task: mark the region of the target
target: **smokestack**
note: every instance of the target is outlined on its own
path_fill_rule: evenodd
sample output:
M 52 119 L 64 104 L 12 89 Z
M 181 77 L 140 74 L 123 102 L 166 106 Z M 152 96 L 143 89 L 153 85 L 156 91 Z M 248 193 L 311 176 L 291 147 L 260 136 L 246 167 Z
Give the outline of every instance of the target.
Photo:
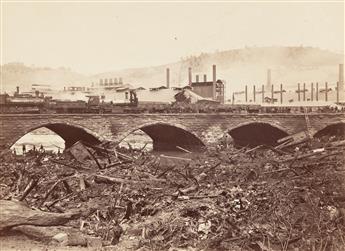
M 338 80 L 339 84 L 339 89 L 342 90 L 344 89 L 344 64 L 339 64 L 339 82 Z
M 203 75 L 204 81 L 205 82 L 207 82 L 207 75 L 205 74 Z
M 17 86 L 16 89 L 16 93 L 19 94 L 19 86 Z
M 262 97 L 262 103 L 266 102 L 265 101 L 265 89 L 263 84 L 262 87 L 262 91 L 261 89 Z
M 267 81 L 266 85 L 267 89 L 271 88 L 271 69 L 268 69 L 267 72 Z
M 121 77 L 119 79 L 119 84 L 121 84 L 122 86 L 123 82 L 123 81 Z
M 192 69 L 190 66 L 188 69 L 188 84 L 191 85 L 192 81 Z
M 216 97 L 216 65 L 213 65 L 212 69 L 213 83 L 213 98 L 215 101 Z
M 166 70 L 166 87 L 169 88 L 170 88 L 170 70 L 168 67 Z
M 199 80 L 199 75 L 196 75 L 196 81 L 198 84 Z
M 248 100 L 248 94 L 247 85 L 245 85 L 245 101 L 247 104 Z

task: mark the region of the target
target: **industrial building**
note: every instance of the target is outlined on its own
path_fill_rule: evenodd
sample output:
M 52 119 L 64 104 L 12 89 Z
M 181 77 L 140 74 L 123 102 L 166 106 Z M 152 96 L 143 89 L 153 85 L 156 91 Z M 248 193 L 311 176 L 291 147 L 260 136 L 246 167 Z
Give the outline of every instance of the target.
M 207 81 L 207 76 L 206 74 L 202 75 L 204 76 L 203 81 L 199 81 L 199 75 L 196 75 L 196 78 L 194 83 L 192 80 L 192 69 L 190 66 L 188 69 L 188 85 L 194 93 L 204 98 L 211 99 L 215 101 L 217 101 L 222 104 L 224 103 L 225 83 L 225 81 L 217 79 L 216 74 L 216 65 L 213 65 L 212 70 L 212 81 Z M 169 88 L 170 86 L 170 72 L 169 68 L 167 68 L 166 73 L 166 87 Z

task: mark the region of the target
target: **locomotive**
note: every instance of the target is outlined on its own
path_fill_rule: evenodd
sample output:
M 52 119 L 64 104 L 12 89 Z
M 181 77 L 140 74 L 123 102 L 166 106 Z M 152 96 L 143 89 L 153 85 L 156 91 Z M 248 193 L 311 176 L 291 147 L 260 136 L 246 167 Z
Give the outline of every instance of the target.
M 43 95 L 39 95 L 38 91 L 35 92 L 35 95 L 27 94 L 20 94 L 19 91 L 19 87 L 17 87 L 17 91 L 15 92 L 13 96 L 11 96 L 5 93 L 6 94 L 0 94 L 0 113 L 39 113 L 43 110 L 47 103 L 50 97 L 44 97 Z

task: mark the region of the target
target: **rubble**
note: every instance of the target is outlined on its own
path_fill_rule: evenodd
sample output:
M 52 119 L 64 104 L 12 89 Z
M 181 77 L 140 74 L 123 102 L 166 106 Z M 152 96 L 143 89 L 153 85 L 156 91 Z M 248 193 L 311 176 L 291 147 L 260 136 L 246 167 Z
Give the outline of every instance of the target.
M 216 145 L 199 154 L 184 152 L 182 156 L 159 155 L 141 151 L 132 150 L 125 152 L 108 143 L 92 146 L 80 142 L 62 155 L 29 154 L 25 156 L 13 156 L 9 153 L 1 154 L 1 164 L 0 197 L 1 201 L 0 226 L 15 229 L 24 233 L 35 232 L 33 238 L 52 241 L 70 246 L 74 239 L 76 244 L 109 250 L 113 247 L 119 250 L 313 250 L 343 250 L 345 246 L 345 160 L 344 141 L 340 139 L 327 140 L 315 143 L 303 141 L 303 145 L 284 145 L 283 149 L 263 145 L 252 148 L 237 148 L 232 145 Z M 39 224 L 17 216 L 15 224 L 6 224 L 6 205 L 15 205 L 19 209 L 11 211 L 14 215 L 23 216 L 22 209 L 37 213 Z M 59 223 L 55 229 L 41 231 L 37 229 L 47 214 L 53 222 L 55 215 L 70 215 L 71 210 L 79 215 Z M 84 154 L 74 154 L 80 150 Z

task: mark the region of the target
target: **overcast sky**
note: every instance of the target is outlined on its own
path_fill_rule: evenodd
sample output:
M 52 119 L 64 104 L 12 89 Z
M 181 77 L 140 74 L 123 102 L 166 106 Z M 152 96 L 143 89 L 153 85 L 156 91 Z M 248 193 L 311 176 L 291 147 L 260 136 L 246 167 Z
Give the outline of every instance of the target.
M 203 52 L 213 52 L 217 50 L 225 50 L 247 46 L 262 46 L 297 45 L 312 46 L 344 53 L 344 3 L 197 3 L 105 3 L 33 3 L 2 3 L 1 27 L 2 35 L 2 63 L 21 62 L 30 65 L 54 67 L 65 66 L 82 73 L 90 74 L 126 68 L 156 65 L 177 61 L 182 57 Z

